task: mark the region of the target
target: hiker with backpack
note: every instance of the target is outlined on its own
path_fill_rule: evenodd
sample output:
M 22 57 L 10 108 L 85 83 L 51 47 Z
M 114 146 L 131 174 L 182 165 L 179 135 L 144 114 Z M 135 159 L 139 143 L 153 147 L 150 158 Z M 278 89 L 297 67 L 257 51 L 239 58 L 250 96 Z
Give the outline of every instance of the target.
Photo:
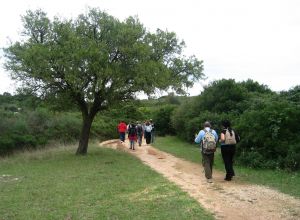
M 123 142 L 125 141 L 125 132 L 126 134 L 127 127 L 126 123 L 123 121 L 121 121 L 118 125 L 117 127 L 119 135 L 120 141 Z
M 142 142 L 143 134 L 144 132 L 142 124 L 139 122 L 138 121 L 136 126 L 137 134 L 137 138 L 139 146 L 141 146 Z
M 215 130 L 212 129 L 211 126 L 210 122 L 206 121 L 204 124 L 204 129 L 201 130 L 195 138 L 195 143 L 200 144 L 202 155 L 202 162 L 204 169 L 206 178 L 208 183 L 212 183 L 212 171 L 214 159 L 214 153 L 216 150 L 216 144 L 218 140 L 218 136 Z
M 235 173 L 233 167 L 233 160 L 235 153 L 236 144 L 239 142 L 240 138 L 238 134 L 231 128 L 231 124 L 229 120 L 223 120 L 222 123 L 223 129 L 221 133 L 220 139 L 221 145 L 221 152 L 225 167 L 226 173 L 224 180 L 229 181 L 231 181 L 233 176 L 235 176 Z
M 128 138 L 130 143 L 130 147 L 129 149 L 135 150 L 135 143 L 137 140 L 137 134 L 136 125 L 134 123 L 130 123 L 128 127 Z

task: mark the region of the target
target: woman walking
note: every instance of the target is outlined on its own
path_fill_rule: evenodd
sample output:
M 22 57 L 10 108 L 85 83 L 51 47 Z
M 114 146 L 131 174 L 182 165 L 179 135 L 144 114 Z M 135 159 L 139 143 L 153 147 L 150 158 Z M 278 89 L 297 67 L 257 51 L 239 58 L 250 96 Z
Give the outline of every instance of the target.
M 135 150 L 135 143 L 137 140 L 137 134 L 136 125 L 133 123 L 131 123 L 128 127 L 128 138 L 130 142 L 130 147 L 129 149 Z
M 238 134 L 231 128 L 231 124 L 229 120 L 224 120 L 222 123 L 223 129 L 221 133 L 220 142 L 221 140 L 221 152 L 225 167 L 226 173 L 224 180 L 229 181 L 231 181 L 233 176 L 235 176 L 235 173 L 233 167 L 233 161 L 235 153 L 236 148 L 236 144 L 238 143 L 240 139 Z

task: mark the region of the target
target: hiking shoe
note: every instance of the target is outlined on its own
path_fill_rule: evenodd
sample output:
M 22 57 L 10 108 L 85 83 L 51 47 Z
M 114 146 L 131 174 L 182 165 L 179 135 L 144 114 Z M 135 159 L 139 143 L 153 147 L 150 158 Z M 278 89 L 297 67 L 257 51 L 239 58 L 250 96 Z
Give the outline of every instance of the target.
M 210 178 L 211 179 L 207 179 L 208 184 L 209 183 L 213 183 L 213 180 Z

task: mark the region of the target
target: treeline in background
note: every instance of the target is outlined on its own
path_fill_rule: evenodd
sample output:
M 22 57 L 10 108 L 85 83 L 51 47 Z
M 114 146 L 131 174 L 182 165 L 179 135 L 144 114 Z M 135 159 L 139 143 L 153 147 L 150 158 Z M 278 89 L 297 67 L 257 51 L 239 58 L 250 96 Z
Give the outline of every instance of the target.
M 194 136 L 202 127 L 203 121 L 211 121 L 214 129 L 219 133 L 221 129 L 221 121 L 225 119 L 231 120 L 234 129 L 238 131 L 241 137 L 241 141 L 237 146 L 237 162 L 248 167 L 259 168 L 284 169 L 292 171 L 300 170 L 300 86 L 296 86 L 288 91 L 276 92 L 272 91 L 266 86 L 250 80 L 239 82 L 231 79 L 227 80 L 223 79 L 213 82 L 204 89 L 199 96 L 190 97 L 176 96 L 172 93 L 168 95 L 157 99 L 137 100 L 122 103 L 97 115 L 93 123 L 90 138 L 100 140 L 112 139 L 118 137 L 116 126 L 122 119 L 126 122 L 137 121 L 143 121 L 151 118 L 155 122 L 156 134 L 161 136 L 168 135 L 176 135 L 189 142 L 193 142 Z M 8 93 L 0 94 L 0 155 L 6 155 L 18 150 L 41 148 L 56 143 L 68 143 L 78 141 L 82 123 L 81 114 L 72 103 L 57 103 L 56 97 L 45 97 L 41 98 L 23 91 L 14 96 Z

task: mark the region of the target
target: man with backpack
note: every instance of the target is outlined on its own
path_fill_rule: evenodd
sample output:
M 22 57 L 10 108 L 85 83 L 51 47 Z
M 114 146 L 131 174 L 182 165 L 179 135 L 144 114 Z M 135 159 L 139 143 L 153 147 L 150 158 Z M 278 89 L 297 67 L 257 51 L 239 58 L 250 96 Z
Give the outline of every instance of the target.
M 144 132 L 142 124 L 139 122 L 137 122 L 136 131 L 137 129 L 137 137 L 139 146 L 141 146 L 142 142 L 143 134 Z
M 136 125 L 134 123 L 130 123 L 128 127 L 128 138 L 130 142 L 130 147 L 129 149 L 135 150 L 135 143 L 137 140 L 137 132 Z
M 214 159 L 214 153 L 216 150 L 216 145 L 218 140 L 218 136 L 215 130 L 211 129 L 211 125 L 207 120 L 204 124 L 204 129 L 199 132 L 195 139 L 195 143 L 196 143 L 200 144 L 201 148 L 202 156 L 202 162 L 204 169 L 206 178 L 208 183 L 212 183 L 212 170 Z

